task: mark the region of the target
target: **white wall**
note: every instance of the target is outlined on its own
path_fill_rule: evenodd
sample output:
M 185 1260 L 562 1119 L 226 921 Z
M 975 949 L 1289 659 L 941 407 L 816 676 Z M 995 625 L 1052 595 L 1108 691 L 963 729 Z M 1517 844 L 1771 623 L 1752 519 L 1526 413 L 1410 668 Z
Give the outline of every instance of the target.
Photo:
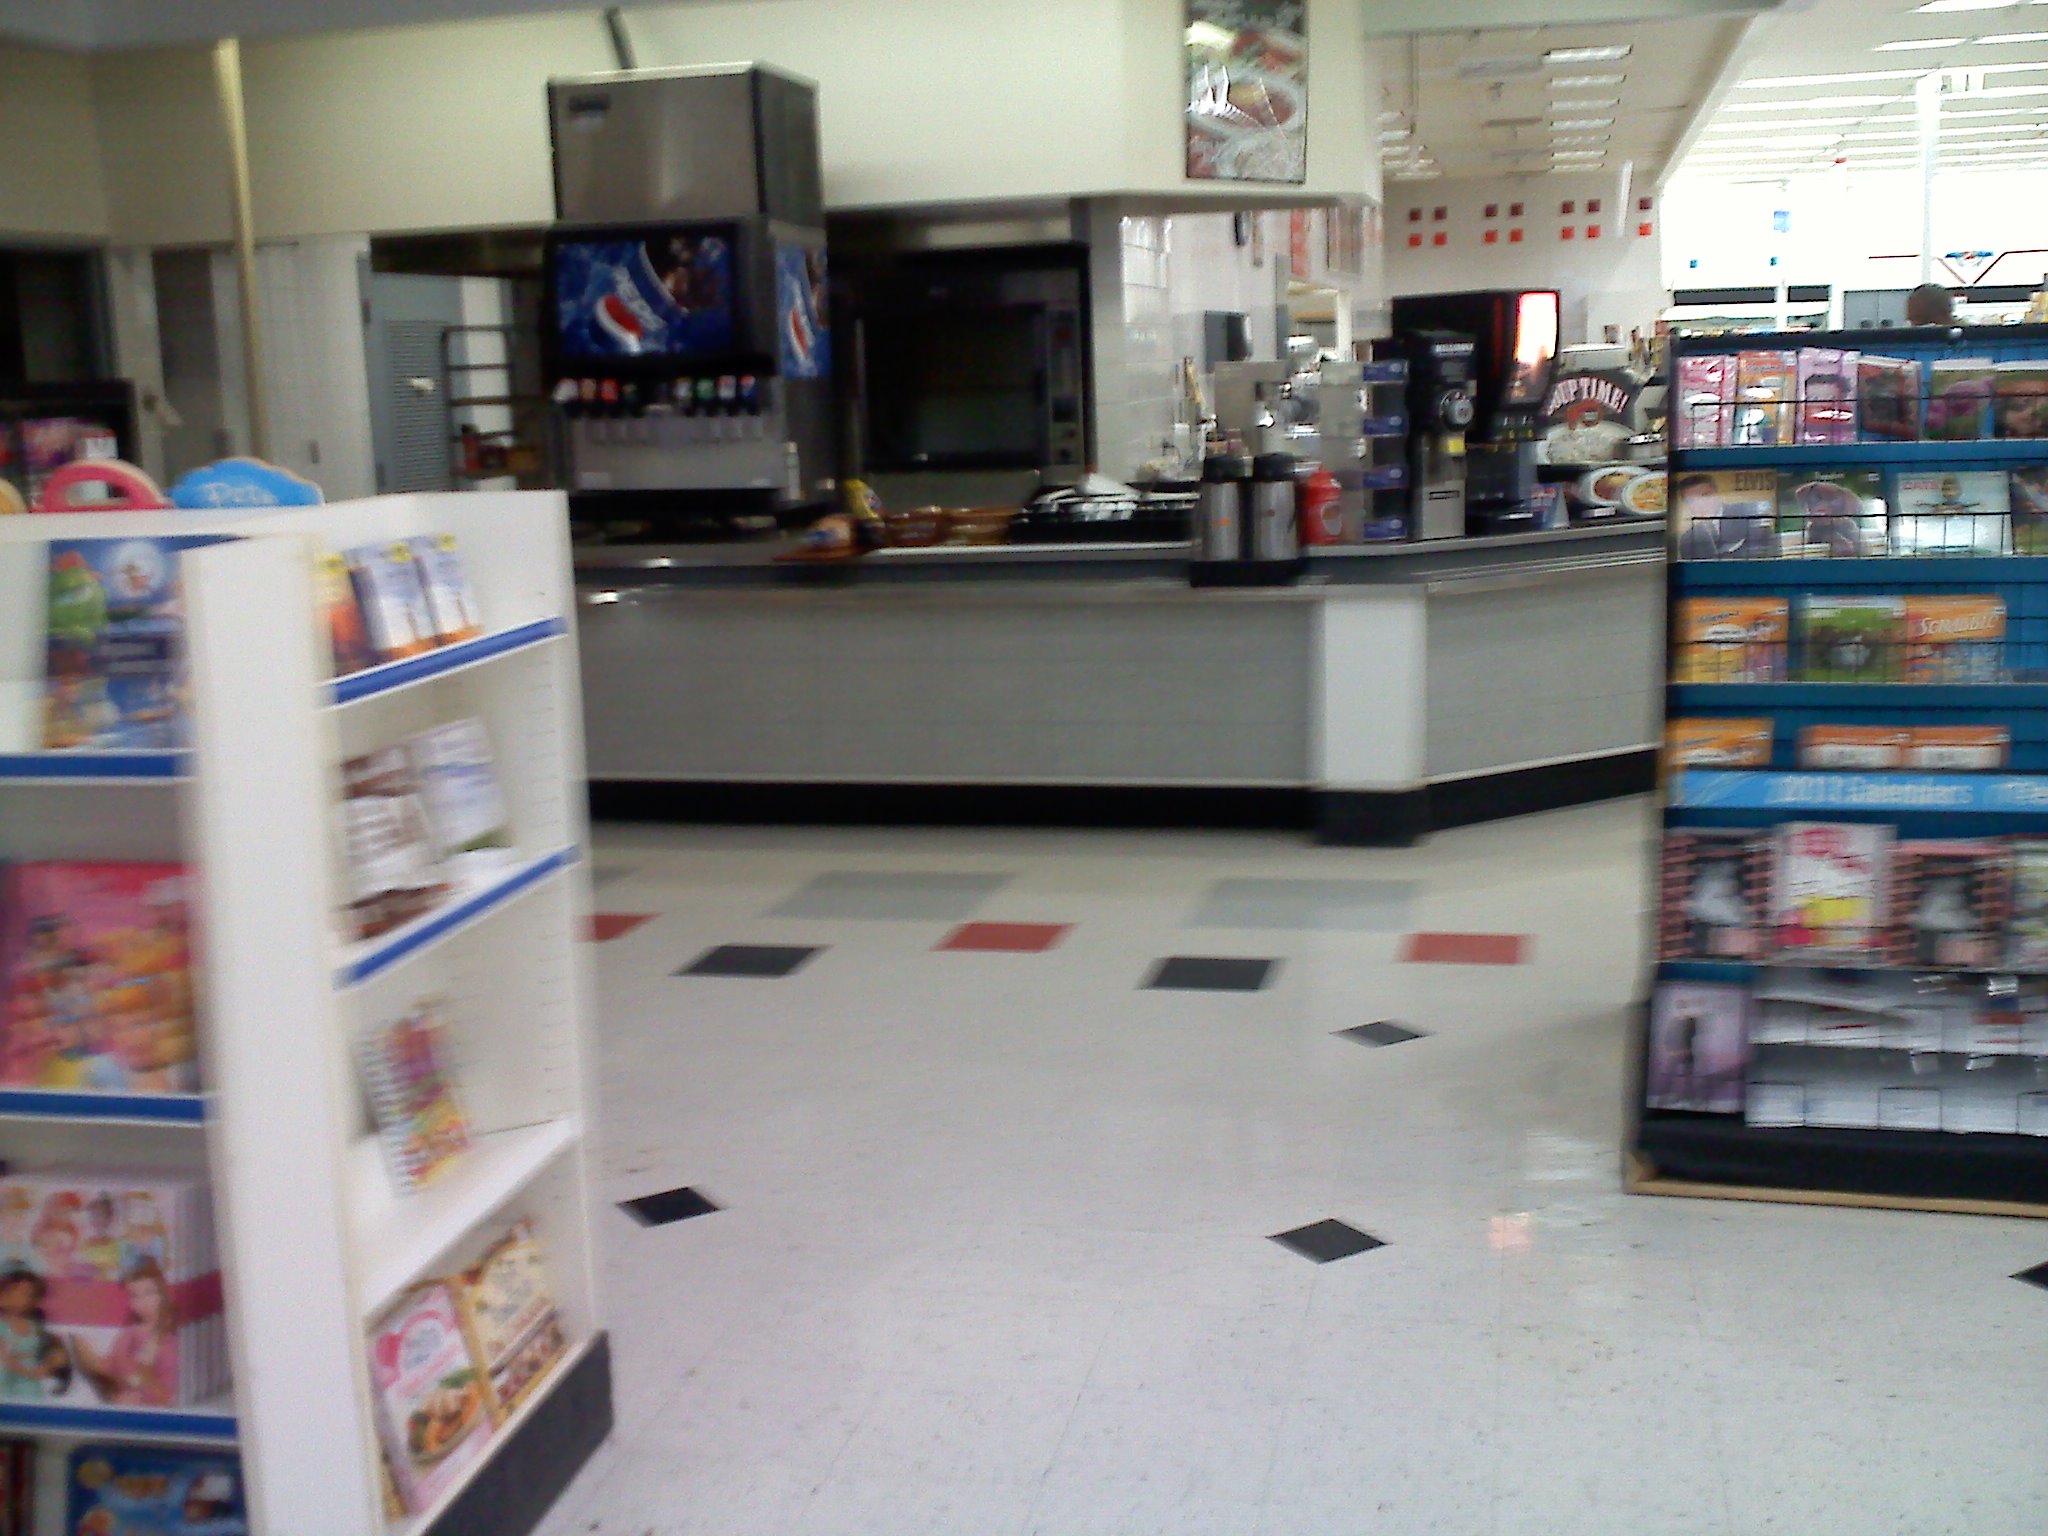
M 1349 0 L 1311 0 L 1309 180 L 1303 189 L 1186 182 L 1183 175 L 1182 0 L 1040 0 L 1029 6 L 967 6 L 955 0 L 860 0 L 856 20 L 840 0 L 699 0 L 634 9 L 628 16 L 641 63 L 650 67 L 762 59 L 819 81 L 827 200 L 836 207 L 1137 194 L 1226 202 L 1280 196 L 1377 195 L 1379 174 L 1372 130 L 1379 76 Z M 251 41 L 242 50 L 258 233 L 271 238 L 543 223 L 553 216 L 544 91 L 548 77 L 610 68 L 610 49 L 596 10 Z M 227 208 L 207 54 L 193 47 L 108 56 L 94 62 L 116 228 L 121 237 L 147 243 L 225 239 Z
M 1390 184 L 1387 215 L 1386 270 L 1388 288 L 1394 295 L 1513 287 L 1555 287 L 1562 295 L 1564 344 L 1601 340 L 1600 324 L 1619 324 L 1623 342 L 1634 327 L 1649 330 L 1669 301 L 1661 280 L 1658 253 L 1663 214 L 1650 188 L 1632 189 L 1626 208 L 1620 207 L 1616 177 L 1548 175 L 1525 179 L 1451 180 Z M 1643 239 L 1634 232 L 1641 221 L 1651 222 L 1653 235 Z M 1638 211 L 1636 198 L 1653 197 L 1652 211 Z M 1524 208 L 1523 218 L 1512 218 L 1508 211 L 1518 201 Z M 1586 212 L 1589 198 L 1601 201 L 1599 214 Z M 1598 238 L 1588 238 L 1588 225 L 1599 225 Z M 1484 217 L 1488 205 L 1500 210 L 1494 219 Z M 1516 227 L 1524 232 L 1520 244 L 1510 239 Z M 1566 201 L 1576 205 L 1572 214 L 1562 212 Z M 1495 244 L 1485 241 L 1489 229 L 1497 235 Z
M 374 495 L 374 462 L 358 267 L 369 249 L 366 238 L 337 236 L 258 246 L 257 275 L 262 333 L 261 373 L 268 413 L 269 459 L 321 485 L 330 501 Z
M 90 63 L 81 57 L 45 49 L 0 45 L 0 236 L 90 240 L 104 238 L 108 227 L 107 196 L 99 159 Z
M 1842 290 L 1910 288 L 1920 282 L 1921 196 L 1917 174 L 1895 171 L 1852 173 L 1845 171 L 1767 184 L 1720 182 L 1682 176 L 1668 187 L 1664 275 L 1672 287 L 1756 286 L 1782 282 L 1831 284 Z M 1981 280 L 1991 284 L 2039 284 L 2048 273 L 2048 212 L 2037 173 L 1954 170 L 1937 174 L 1935 186 L 1935 254 L 1966 250 L 2009 253 Z M 1937 280 L 1956 287 L 1960 278 L 1937 267 Z M 1774 217 L 1782 212 L 1787 228 L 1779 233 Z

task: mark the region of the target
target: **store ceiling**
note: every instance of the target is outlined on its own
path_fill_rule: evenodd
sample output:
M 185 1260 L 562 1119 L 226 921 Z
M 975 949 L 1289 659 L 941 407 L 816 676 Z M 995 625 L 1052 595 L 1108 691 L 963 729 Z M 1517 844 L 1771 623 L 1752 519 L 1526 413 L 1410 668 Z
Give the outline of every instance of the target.
M 1941 164 L 1995 169 L 2048 170 L 2048 0 L 1935 0 L 1936 11 L 1910 0 L 1812 0 L 1802 9 L 1759 20 L 1681 163 L 1684 174 L 1752 180 L 1845 167 L 1852 169 L 1910 168 L 1916 164 L 1915 77 L 1938 71 L 1944 82 Z
M 1751 23 L 1745 18 L 1721 16 L 1682 20 L 1547 27 L 1521 27 L 1421 34 L 1386 43 L 1381 145 L 1389 176 L 1396 181 L 1614 171 L 1631 161 L 1638 183 L 1656 183 L 1712 92 Z

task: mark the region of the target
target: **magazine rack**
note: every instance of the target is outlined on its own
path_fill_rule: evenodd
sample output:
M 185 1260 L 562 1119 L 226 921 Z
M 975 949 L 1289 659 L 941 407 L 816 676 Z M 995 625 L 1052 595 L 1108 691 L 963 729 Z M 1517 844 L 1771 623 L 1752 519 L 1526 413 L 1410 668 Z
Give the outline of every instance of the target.
M 1793 821 L 1882 824 L 1902 840 L 2048 837 L 2048 542 L 2048 530 L 2013 496 L 2011 524 L 1977 504 L 1931 516 L 1900 491 L 1900 475 L 2032 472 L 2048 480 L 2048 440 L 1995 435 L 2009 426 L 1999 414 L 1973 439 L 1685 446 L 1673 431 L 1668 721 L 1767 720 L 1768 762 L 1734 767 L 1664 765 L 1661 812 L 1664 829 L 1773 829 Z M 1943 999 L 1950 1009 L 2010 1010 L 2037 980 L 1999 964 L 1937 972 L 1898 962 L 1899 950 L 1857 958 L 1862 976 L 1784 952 L 1767 922 L 1754 960 L 1667 958 L 1678 923 L 1661 908 L 1631 1100 L 1630 1187 L 1646 1192 L 2048 1215 L 2048 1096 L 2019 1108 L 2004 1125 L 2004 1097 L 2048 1090 L 2048 1034 L 2029 1026 L 2017 1050 L 1992 1058 L 1969 1041 L 1906 1027 L 1941 1011 L 1898 1008 L 1899 1026 L 1799 1034 L 1799 1005 L 1770 1015 L 1794 1020 L 1789 1032 L 1750 1004 L 1740 1113 L 1651 1106 L 1653 1071 L 1669 1071 L 1653 1022 L 1660 988 L 1710 983 L 1795 1001 L 1804 986 L 1851 994 L 1862 983 Z M 1972 670 L 1935 676 L 1886 650 L 1889 634 L 1840 649 L 1825 624 L 1805 630 L 1801 616 L 1848 608 L 1871 594 L 1908 599 L 1996 597 L 2004 606 L 2003 634 L 1978 643 Z M 1673 381 L 1690 358 L 1726 358 L 1754 349 L 1834 348 L 1927 365 L 1965 358 L 2048 365 L 2048 327 L 1682 338 L 1673 342 Z M 1798 738 L 1805 727 L 1996 727 L 2010 732 L 2010 760 L 2002 771 L 1837 770 L 1800 767 Z M 1688 533 L 1681 492 L 1689 477 L 1722 471 L 1778 473 L 1777 515 L 1729 537 L 1716 530 Z M 1784 601 L 1789 624 L 1758 623 L 1738 644 L 1706 645 L 1685 626 L 1705 613 L 1680 606 L 1696 599 Z M 1866 503 L 1861 537 L 1815 521 L 1830 495 L 1801 489 L 1840 470 L 1880 476 L 1886 507 Z
M 295 1536 L 526 1531 L 611 1426 L 609 1357 L 594 1294 L 585 1160 L 588 985 L 578 939 L 589 908 L 581 726 L 566 515 L 557 493 L 398 496 L 248 517 L 174 513 L 0 518 L 0 858 L 184 858 L 193 864 L 199 929 L 202 1094 L 160 1096 L 0 1091 L 0 1156 L 26 1167 L 73 1161 L 206 1169 L 214 1190 L 232 1347 L 233 1398 L 195 1410 L 52 1409 L 0 1401 L 0 1431 L 66 1438 L 237 1441 L 256 1530 Z M 409 1286 L 469 1264 L 514 1216 L 531 1216 L 544 1245 L 570 1351 L 496 1435 L 489 1456 L 429 1510 L 387 1521 L 366 1363 L 366 1329 Z M 190 751 L 116 754 L 36 751 L 47 540 L 173 534 L 231 535 L 181 556 L 192 691 Z M 411 924 L 363 944 L 336 935 L 342 875 L 336 812 L 342 760 L 438 722 L 479 716 L 491 737 L 519 851 L 504 867 Z M 482 638 L 336 680 L 315 612 L 314 552 L 441 532 L 454 533 L 489 629 Z M 444 1001 L 455 1077 L 475 1144 L 442 1178 L 412 1196 L 395 1193 L 365 1108 L 354 1059 L 359 1032 L 430 995 Z M 39 1476 L 54 1501 L 56 1455 L 45 1454 Z

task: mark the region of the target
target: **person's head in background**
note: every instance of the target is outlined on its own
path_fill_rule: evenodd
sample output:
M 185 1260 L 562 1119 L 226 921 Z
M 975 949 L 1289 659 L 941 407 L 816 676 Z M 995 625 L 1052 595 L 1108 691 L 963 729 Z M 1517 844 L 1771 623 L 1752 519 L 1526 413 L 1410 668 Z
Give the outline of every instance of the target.
M 1908 296 L 1906 307 L 1906 323 L 1911 326 L 1946 326 L 1955 324 L 1954 302 L 1948 290 L 1938 284 L 1928 283 L 1915 288 Z

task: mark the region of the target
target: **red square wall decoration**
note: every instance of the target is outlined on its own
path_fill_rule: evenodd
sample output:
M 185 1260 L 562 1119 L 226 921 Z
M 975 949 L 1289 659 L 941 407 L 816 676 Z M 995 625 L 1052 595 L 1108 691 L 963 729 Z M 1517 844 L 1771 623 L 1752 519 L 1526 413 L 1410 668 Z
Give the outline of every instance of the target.
M 1439 206 L 1433 209 L 1432 216 L 1433 221 L 1438 222 L 1444 222 L 1447 218 L 1447 207 Z
M 1577 204 L 1576 200 L 1565 200 L 1561 205 L 1561 214 L 1567 216 L 1574 215 L 1577 211 Z
M 1444 247 L 1447 243 L 1447 234 L 1443 232 L 1436 232 L 1433 237 L 1432 244 L 1436 247 Z
M 1649 222 L 1643 222 L 1638 224 L 1637 229 L 1637 233 L 1639 237 L 1647 238 L 1653 233 L 1653 225 Z
M 1560 239 L 1567 241 L 1575 239 L 1576 235 L 1576 230 L 1575 226 L 1568 225 L 1561 227 L 1560 234 Z
M 1410 249 L 1419 248 L 1423 245 L 1423 238 L 1421 234 L 1417 233 L 1411 233 L 1408 237 L 1407 244 Z
M 1509 244 L 1516 244 L 1523 243 L 1525 237 L 1523 228 L 1514 228 L 1510 230 L 1509 239 Z
M 1408 220 L 1412 223 L 1420 222 L 1422 218 L 1422 209 L 1419 207 L 1413 207 L 1408 210 Z
M 1483 239 L 1484 243 L 1490 245 L 1499 243 L 1499 231 L 1495 229 L 1489 229 L 1484 232 Z
M 1513 218 L 1520 218 L 1524 216 L 1525 208 L 1523 203 L 1519 202 L 1510 204 L 1509 211 L 1509 216 Z
M 1599 223 L 1589 224 L 1586 228 L 1586 238 L 1590 240 L 1601 238 L 1602 227 Z
M 1587 214 L 1599 214 L 1602 210 L 1602 201 L 1596 198 L 1587 200 L 1586 207 Z
M 1485 205 L 1484 217 L 1489 220 L 1499 217 L 1499 204 L 1490 204 Z
M 1637 204 L 1638 211 L 1643 212 L 1648 212 L 1652 210 L 1653 206 L 1653 198 L 1648 196 L 1638 198 Z

